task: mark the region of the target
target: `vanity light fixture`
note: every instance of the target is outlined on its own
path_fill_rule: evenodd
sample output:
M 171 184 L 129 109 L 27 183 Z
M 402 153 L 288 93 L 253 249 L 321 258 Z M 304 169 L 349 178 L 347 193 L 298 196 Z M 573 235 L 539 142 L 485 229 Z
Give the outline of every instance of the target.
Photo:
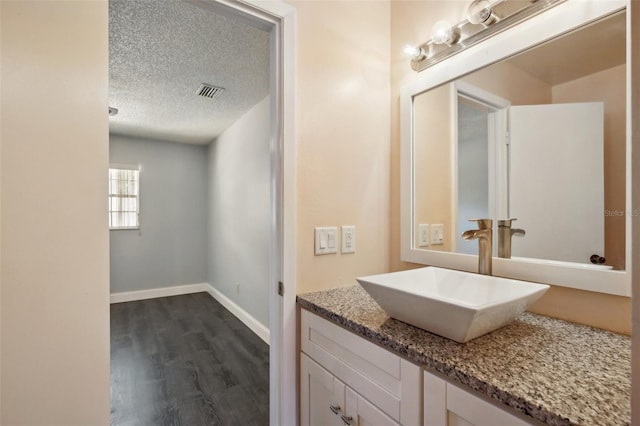
M 491 4 L 488 0 L 474 0 L 469 6 L 467 10 L 467 17 L 468 21 L 472 24 L 480 24 L 486 27 L 496 22 L 497 20 L 497 15 L 492 11 Z
M 431 39 L 424 43 L 412 47 L 411 53 L 405 48 L 404 52 L 411 57 L 411 66 L 413 70 L 419 72 L 472 46 L 484 40 L 559 4 L 567 0 L 527 0 L 519 1 L 497 0 L 473 0 L 467 10 L 467 18 L 455 25 L 452 25 L 446 21 L 438 21 L 432 28 Z
M 428 54 L 424 51 L 422 47 L 413 45 L 407 45 L 403 48 L 403 52 L 408 58 L 419 61 L 426 58 Z
M 435 23 L 432 28 L 431 35 L 433 43 L 438 44 L 444 44 L 450 46 L 456 43 L 460 37 L 460 32 L 458 28 L 454 27 L 447 21 L 442 20 Z

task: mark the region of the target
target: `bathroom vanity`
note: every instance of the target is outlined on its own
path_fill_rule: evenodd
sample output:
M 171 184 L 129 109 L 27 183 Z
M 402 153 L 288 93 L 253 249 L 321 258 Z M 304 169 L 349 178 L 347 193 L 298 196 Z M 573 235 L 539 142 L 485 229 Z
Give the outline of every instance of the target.
M 400 261 L 452 270 L 474 272 L 626 298 L 631 297 L 631 217 L 634 211 L 631 196 L 631 98 L 628 84 L 631 73 L 628 0 L 590 1 L 568 0 L 503 32 L 492 32 L 479 44 L 458 43 L 456 36 L 437 49 L 454 49 L 452 56 L 432 56 L 430 41 L 417 47 L 410 66 L 421 74 L 400 89 L 400 208 Z M 300 327 L 300 419 L 302 425 L 529 425 L 629 425 L 631 420 L 631 342 L 627 336 L 529 313 L 520 314 L 511 324 L 461 344 L 392 318 L 359 285 L 298 296 Z M 446 315 L 434 308 L 415 309 L 415 290 L 389 310 L 393 315 L 436 332 L 462 315 Z M 483 231 L 485 250 L 473 241 Z M 470 283 L 459 292 L 482 291 Z M 570 304 L 556 304 L 558 312 L 571 309 Z M 417 280 L 416 288 L 425 289 L 425 280 Z M 469 220 L 483 217 L 477 228 Z M 510 227 L 516 217 L 518 229 Z
M 538 424 L 561 425 L 630 425 L 630 372 L 631 350 L 630 339 L 626 336 L 525 312 L 508 326 L 463 344 L 458 343 L 390 318 L 360 286 L 356 286 L 299 295 L 297 300 L 300 311 L 300 417 L 302 425 L 353 425 L 364 424 L 387 425 L 517 425 Z

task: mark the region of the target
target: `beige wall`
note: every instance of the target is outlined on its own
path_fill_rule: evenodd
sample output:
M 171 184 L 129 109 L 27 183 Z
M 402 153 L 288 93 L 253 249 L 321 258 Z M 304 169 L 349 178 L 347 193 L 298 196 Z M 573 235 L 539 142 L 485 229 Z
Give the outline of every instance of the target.
M 462 81 L 466 82 L 507 100 L 513 105 L 526 105 L 547 104 L 552 102 L 552 87 L 548 84 L 542 81 L 508 62 L 501 62 L 477 71 L 463 78 Z
M 354 284 L 357 276 L 389 271 L 389 76 L 390 4 L 385 1 L 291 1 L 297 9 L 296 137 L 297 163 L 297 289 L 299 293 Z M 314 256 L 314 226 L 356 225 L 356 252 L 352 254 L 335 254 Z
M 416 164 L 414 173 L 415 199 L 414 213 L 415 217 L 414 229 L 419 229 L 418 224 L 444 224 L 445 235 L 444 244 L 428 246 L 429 250 L 451 251 L 455 227 L 452 221 L 451 145 L 452 141 L 451 114 L 453 90 L 451 84 L 446 84 L 414 98 L 414 155 Z M 416 231 L 416 246 L 418 238 Z
M 88 1 L 61 2 L 1 1 L 1 14 L 1 162 L 1 295 L 2 425 L 109 425 L 109 331 L 108 234 L 106 222 L 106 173 L 108 161 L 108 118 L 107 111 L 108 63 L 107 3 Z
M 553 103 L 604 101 L 604 183 L 605 193 L 604 210 L 624 212 L 626 208 L 625 204 L 626 172 L 626 86 L 625 81 L 626 65 L 622 65 L 572 81 L 553 87 Z M 605 255 L 608 265 L 612 265 L 616 269 L 625 269 L 625 216 L 605 216 Z
M 431 26 L 438 20 L 447 19 L 453 22 L 459 21 L 464 14 L 466 3 L 438 0 L 421 2 L 401 0 L 392 0 L 391 5 L 391 171 L 391 191 L 390 200 L 391 204 L 390 223 L 391 234 L 390 269 L 394 271 L 416 266 L 400 261 L 400 138 L 399 101 L 400 87 L 414 81 L 418 75 L 410 69 L 409 61 L 402 56 L 402 49 L 404 45 L 428 40 Z M 549 292 L 533 307 L 533 311 L 551 316 L 591 325 L 624 333 L 630 333 L 631 315 L 631 298 L 620 297 L 563 288 L 555 289 Z M 593 315 L 593 309 L 584 309 L 588 306 L 597 307 L 598 315 Z
M 400 261 L 400 101 L 400 88 L 406 84 L 415 81 L 416 73 L 411 70 L 408 59 L 404 57 L 402 50 L 405 45 L 429 40 L 431 27 L 438 20 L 445 19 L 455 22 L 462 16 L 466 8 L 466 3 L 442 0 L 424 1 L 398 0 L 391 0 L 391 29 L 390 50 L 391 72 L 390 88 L 391 92 L 390 161 L 390 237 L 389 268 L 393 271 L 421 266 Z

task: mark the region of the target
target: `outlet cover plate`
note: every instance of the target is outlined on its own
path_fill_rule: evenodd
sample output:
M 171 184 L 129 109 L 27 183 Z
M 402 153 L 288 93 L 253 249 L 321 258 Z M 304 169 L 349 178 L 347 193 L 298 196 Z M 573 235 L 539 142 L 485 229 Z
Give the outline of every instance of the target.
M 430 228 L 429 224 L 419 224 L 418 229 L 418 247 L 427 247 L 429 246 L 430 234 Z
M 444 244 L 444 225 L 442 224 L 432 224 L 431 227 L 431 245 L 440 245 Z
M 355 229 L 355 225 L 344 225 L 341 227 L 342 243 L 342 248 L 341 253 L 354 253 L 355 251 L 356 240 Z

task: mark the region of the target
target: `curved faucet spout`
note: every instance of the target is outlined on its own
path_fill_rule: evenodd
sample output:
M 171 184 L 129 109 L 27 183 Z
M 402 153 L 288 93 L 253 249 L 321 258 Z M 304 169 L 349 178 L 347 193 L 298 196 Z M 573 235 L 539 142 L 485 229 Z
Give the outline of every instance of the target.
M 477 238 L 476 234 L 476 230 L 468 230 L 463 232 L 462 236 L 461 236 L 463 240 L 472 240 Z
M 521 229 L 511 229 L 511 235 L 514 236 L 525 236 L 526 233 L 525 230 Z
M 478 270 L 479 274 L 492 275 L 492 219 L 474 219 L 473 221 L 477 221 L 480 229 L 476 229 L 464 231 L 461 237 L 465 240 L 478 240 L 479 249 L 478 266 Z
M 464 232 L 463 231 L 462 237 L 464 240 L 485 239 L 490 239 L 492 233 L 492 229 L 480 229 L 476 230 L 468 230 Z
M 509 219 L 501 220 L 498 221 L 498 256 L 502 258 L 511 258 L 511 245 L 513 236 L 524 236 L 526 232 L 522 229 L 511 228 L 513 221 L 518 220 L 514 218 Z

